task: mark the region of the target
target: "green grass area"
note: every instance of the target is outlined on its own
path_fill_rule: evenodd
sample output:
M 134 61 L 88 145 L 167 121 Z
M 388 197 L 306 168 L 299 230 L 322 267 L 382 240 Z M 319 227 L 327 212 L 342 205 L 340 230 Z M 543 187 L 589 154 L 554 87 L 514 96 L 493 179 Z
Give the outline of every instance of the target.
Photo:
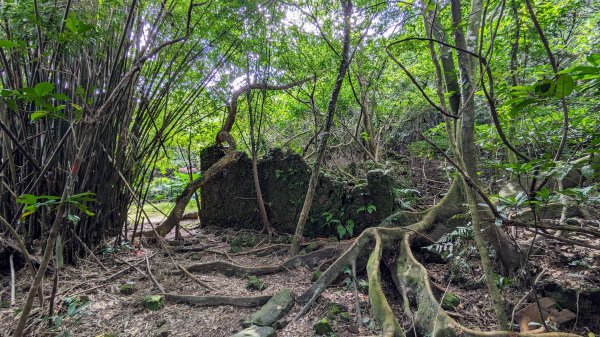
M 147 203 L 143 204 L 143 209 L 148 216 L 153 218 L 157 218 L 164 217 L 171 211 L 174 206 L 174 202 L 164 201 L 165 202 Z M 196 203 L 194 199 L 193 199 L 187 204 L 185 212 L 193 212 L 197 211 Z M 137 211 L 137 205 L 134 205 L 129 208 L 128 217 L 134 218 Z

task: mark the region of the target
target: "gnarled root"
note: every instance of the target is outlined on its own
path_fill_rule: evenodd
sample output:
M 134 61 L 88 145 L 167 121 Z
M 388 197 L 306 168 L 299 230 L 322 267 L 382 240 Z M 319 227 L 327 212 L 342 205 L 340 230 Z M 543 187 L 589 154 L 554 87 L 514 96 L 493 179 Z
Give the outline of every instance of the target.
M 486 332 L 478 331 L 464 327 L 448 315 L 441 307 L 433 292 L 431 282 L 424 266 L 418 262 L 412 253 L 410 246 L 411 233 L 407 233 L 400 244 L 400 249 L 396 264 L 392 271 L 394 280 L 399 291 L 407 287 L 416 299 L 417 303 L 416 311 L 414 313 L 414 321 L 418 330 L 423 333 L 433 336 L 451 336 L 494 337 L 536 336 L 553 337 L 573 337 L 578 336 L 573 334 L 556 332 L 539 334 L 518 333 L 510 331 L 496 331 Z
M 335 258 L 351 244 L 350 242 L 342 242 L 342 243 L 330 245 L 316 251 L 303 255 L 298 255 L 285 261 L 281 265 L 267 266 L 257 266 L 253 267 L 241 265 L 231 262 L 219 260 L 220 261 L 214 261 L 192 265 L 186 268 L 189 272 L 202 273 L 220 271 L 240 277 L 245 277 L 249 275 L 254 275 L 258 276 L 282 272 L 288 269 L 304 266 L 309 268 L 313 268 L 321 264 L 325 260 Z M 173 271 L 172 274 L 178 274 L 178 271 Z
M 254 307 L 264 305 L 272 296 L 267 295 L 265 296 L 241 297 L 215 296 L 203 296 L 183 295 L 166 293 L 162 294 L 166 300 L 180 303 L 184 303 L 196 306 L 211 306 L 230 305 L 240 307 Z
M 450 337 L 457 336 L 482 337 L 515 337 L 519 336 L 560 337 L 576 337 L 574 334 L 556 332 L 539 334 L 521 333 L 510 331 L 494 331 L 486 332 L 478 331 L 462 326 L 444 311 L 434 293 L 431 281 L 424 266 L 415 259 L 410 246 L 411 239 L 417 235 L 414 229 L 419 226 L 412 226 L 408 228 L 383 228 L 379 227 L 366 229 L 354 242 L 320 277 L 306 292 L 299 297 L 300 301 L 306 303 L 296 318 L 304 315 L 327 286 L 337 278 L 344 268 L 371 249 L 369 260 L 367 267 L 369 286 L 369 296 L 374 316 L 381 326 L 384 336 L 404 336 L 381 287 L 380 261 L 384 247 L 399 247 L 398 256 L 392 266 L 392 275 L 398 291 L 402 294 L 403 306 L 407 316 L 411 318 L 417 333 L 426 336 Z M 416 299 L 416 305 L 407 302 L 410 297 Z

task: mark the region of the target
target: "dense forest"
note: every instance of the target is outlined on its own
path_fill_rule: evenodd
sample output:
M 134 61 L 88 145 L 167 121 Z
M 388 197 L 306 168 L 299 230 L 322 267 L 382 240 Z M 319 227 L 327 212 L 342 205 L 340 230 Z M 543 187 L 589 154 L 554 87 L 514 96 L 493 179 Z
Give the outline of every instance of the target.
M 255 1 L 179 0 L 0 0 L 0 336 L 346 336 L 427 337 L 600 336 L 600 1 L 591 0 L 426 0 L 384 1 L 262 0 Z

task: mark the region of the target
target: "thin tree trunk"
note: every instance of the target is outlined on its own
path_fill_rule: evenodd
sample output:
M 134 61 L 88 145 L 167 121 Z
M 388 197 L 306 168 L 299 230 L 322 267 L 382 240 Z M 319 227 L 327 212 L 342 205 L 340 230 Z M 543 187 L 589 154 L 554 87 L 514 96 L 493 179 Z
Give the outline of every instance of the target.
M 196 191 L 217 176 L 218 173 L 225 168 L 236 161 L 239 156 L 240 152 L 232 150 L 208 169 L 197 179 L 189 183 L 176 199 L 175 205 L 165 220 L 160 225 L 155 228 L 157 234 L 162 237 L 166 236 L 181 220 L 183 216 L 186 207 L 191 198 Z M 154 231 L 150 230 L 143 233 L 146 235 L 151 236 L 155 235 Z
M 474 87 L 472 81 L 472 64 L 469 55 L 458 50 L 458 62 L 462 85 L 461 89 L 463 112 L 461 118 L 461 125 L 460 142 L 461 152 L 459 158 L 465 172 L 476 185 L 477 183 L 477 162 L 476 149 L 474 139 L 475 114 L 474 103 Z M 467 183 L 463 181 L 464 189 L 470 212 L 473 227 L 473 231 L 480 257 L 488 289 L 492 300 L 496 318 L 500 326 L 504 331 L 509 329 L 507 318 L 504 309 L 504 304 L 499 290 L 493 277 L 493 271 L 486 242 L 481 231 L 481 220 L 479 216 L 477 197 L 474 191 Z M 464 49 L 468 49 L 462 29 L 460 25 L 462 20 L 460 0 L 451 0 L 451 9 L 455 43 L 458 48 Z
M 298 254 L 305 226 L 312 204 L 319 178 L 319 174 L 333 120 L 338 98 L 349 63 L 350 35 L 350 18 L 352 11 L 352 4 L 351 0 L 342 0 L 341 5 L 343 10 L 344 20 L 344 36 L 342 58 L 336 81 L 329 101 L 324 131 L 322 134 L 321 139 L 317 148 L 317 153 L 308 188 L 292 242 L 288 256 L 292 257 Z

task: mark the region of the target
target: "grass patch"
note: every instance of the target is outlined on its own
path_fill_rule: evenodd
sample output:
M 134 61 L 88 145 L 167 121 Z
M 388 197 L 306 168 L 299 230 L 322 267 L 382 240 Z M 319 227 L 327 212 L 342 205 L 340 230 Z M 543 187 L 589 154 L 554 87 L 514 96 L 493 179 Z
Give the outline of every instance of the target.
M 173 209 L 175 202 L 166 201 L 165 202 L 147 203 L 143 204 L 143 209 L 149 217 L 156 218 L 163 218 Z M 188 204 L 187 204 L 185 212 L 193 212 L 197 211 L 195 199 L 192 198 Z M 138 209 L 137 205 L 132 205 L 128 211 L 128 218 L 134 219 Z

